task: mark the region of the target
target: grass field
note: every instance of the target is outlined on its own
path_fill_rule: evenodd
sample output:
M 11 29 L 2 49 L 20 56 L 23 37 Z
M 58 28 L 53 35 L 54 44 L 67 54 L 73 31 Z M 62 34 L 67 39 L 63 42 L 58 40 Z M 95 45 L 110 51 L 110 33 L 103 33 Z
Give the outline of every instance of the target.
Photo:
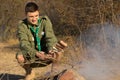
M 96 41 L 95 39 L 95 42 L 92 40 L 93 43 L 86 46 L 88 47 L 84 48 L 83 47 L 81 44 L 77 45 L 76 44 L 77 42 L 71 44 L 75 44 L 73 45 L 69 45 L 65 52 L 66 52 L 64 57 L 62 61 L 61 62 L 62 68 L 72 68 L 75 70 L 87 80 L 120 80 L 120 62 L 119 64 L 120 58 L 120 53 L 119 55 L 120 49 L 119 45 L 116 41 L 113 45 L 114 40 L 119 38 L 113 37 L 112 35 L 111 39 L 115 38 L 114 39 L 112 42 L 109 42 L 110 39 L 108 40 L 107 41 L 109 34 L 106 34 L 106 41 L 104 42 L 101 41 L 102 39 L 101 37 L 97 35 L 98 37 Z M 24 77 L 25 72 L 23 68 L 19 66 L 19 65 L 16 60 L 15 57 L 16 52 L 19 50 L 18 47 L 17 42 L 13 40 L 13 41 L 8 42 L 4 43 L 0 43 L 0 80 L 16 80 L 23 79 Z M 42 76 L 51 70 L 51 65 L 48 65 L 50 66 L 39 68 L 35 68 L 36 75 L 37 77 Z M 89 35 L 89 37 L 87 36 L 87 40 L 89 40 L 88 38 L 92 36 Z M 100 44 L 94 44 L 96 43 L 96 42 Z M 100 43 L 99 42 L 100 40 Z

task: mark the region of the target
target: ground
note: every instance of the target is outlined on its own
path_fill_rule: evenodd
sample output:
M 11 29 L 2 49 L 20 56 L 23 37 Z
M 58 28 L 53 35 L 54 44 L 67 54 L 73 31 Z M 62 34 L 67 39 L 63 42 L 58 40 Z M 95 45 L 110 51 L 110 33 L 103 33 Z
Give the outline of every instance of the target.
M 69 67 L 64 65 L 65 68 L 74 68 L 74 70 L 78 71 L 80 75 L 82 75 L 87 80 L 120 80 L 120 69 L 119 71 L 120 65 L 119 60 L 120 55 L 118 51 L 119 51 L 119 48 L 110 50 L 104 51 L 97 51 L 92 48 L 90 48 L 86 51 L 86 55 L 83 56 L 85 56 L 80 62 L 78 56 L 75 56 L 71 50 L 70 52 L 72 53 L 67 55 L 73 57 L 69 59 L 71 60 L 70 64 L 71 63 Z M 19 50 L 17 45 L 12 43 L 13 44 L 7 43 L 0 43 L 0 80 L 16 80 L 23 79 L 24 77 L 25 72 L 23 68 L 18 64 L 16 59 L 15 56 L 16 52 Z M 48 66 L 43 68 L 38 68 L 34 69 L 36 73 L 37 76 L 43 76 L 43 73 L 46 73 L 50 71 L 51 69 L 51 65 Z M 78 65 L 80 66 L 77 66 Z
M 23 75 L 25 75 L 25 71 L 24 70 L 17 62 L 16 57 L 15 59 L 16 55 L 16 52 L 19 51 L 18 45 L 17 44 L 13 44 L 13 42 L 11 43 L 0 43 L 0 80 L 17 80 L 22 79 L 26 76 Z M 44 76 L 45 75 L 51 71 L 51 65 L 49 65 L 46 67 L 38 68 L 34 68 L 34 70 L 36 73 L 36 77 Z
M 20 67 L 15 58 L 15 54 L 16 54 L 17 47 L 13 45 L 9 45 L 6 43 L 0 43 L 0 71 L 1 77 L 0 75 L 0 80 L 7 80 L 9 78 L 11 80 L 18 80 L 18 78 L 23 78 L 24 77 L 23 73 L 24 75 L 24 70 Z

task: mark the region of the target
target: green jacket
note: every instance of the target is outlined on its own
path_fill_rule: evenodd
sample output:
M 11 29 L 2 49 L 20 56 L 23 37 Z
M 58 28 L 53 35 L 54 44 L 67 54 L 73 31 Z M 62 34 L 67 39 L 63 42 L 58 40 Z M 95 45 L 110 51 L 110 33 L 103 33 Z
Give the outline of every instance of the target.
M 35 46 L 36 40 L 35 42 L 34 36 L 31 31 L 30 29 L 31 25 L 31 24 L 28 23 L 27 19 L 23 19 L 25 20 L 20 21 L 18 27 L 18 35 L 17 35 L 19 39 L 20 44 L 20 48 L 22 53 L 24 56 L 28 56 L 32 58 L 33 57 L 35 57 L 35 53 L 38 51 Z M 51 50 L 54 44 L 57 43 L 57 40 L 54 34 L 54 33 L 50 19 L 46 16 L 42 16 L 40 17 L 41 21 L 39 33 L 38 35 L 41 40 L 41 45 L 42 51 L 49 52 L 47 51 Z

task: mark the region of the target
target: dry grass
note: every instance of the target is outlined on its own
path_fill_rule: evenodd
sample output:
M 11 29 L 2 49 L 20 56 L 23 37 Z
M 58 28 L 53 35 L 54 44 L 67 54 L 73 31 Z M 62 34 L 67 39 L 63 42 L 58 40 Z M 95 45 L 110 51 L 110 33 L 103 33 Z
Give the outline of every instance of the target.
M 23 68 L 18 64 L 16 59 L 15 56 L 16 52 L 19 50 L 18 47 L 18 42 L 15 40 L 10 40 L 10 41 L 2 43 L 0 43 L 0 80 L 17 80 L 21 78 L 24 78 L 25 72 Z M 36 72 L 36 77 L 40 77 L 40 76 L 42 77 L 47 73 L 51 71 L 51 65 L 50 65 L 46 67 L 36 68 L 32 69 Z M 61 64 L 61 65 L 65 67 L 64 64 Z M 61 69 L 63 68 L 62 66 Z
M 23 69 L 19 66 L 15 58 L 16 50 L 14 52 L 14 48 L 13 50 L 12 46 L 7 43 L 0 43 L 0 73 L 1 75 L 5 75 L 6 77 L 7 74 L 12 75 L 12 73 L 14 77 L 17 77 L 24 74 L 24 73 Z M 3 80 L 1 77 L 0 78 L 2 80 Z M 17 75 L 19 76 L 16 76 Z

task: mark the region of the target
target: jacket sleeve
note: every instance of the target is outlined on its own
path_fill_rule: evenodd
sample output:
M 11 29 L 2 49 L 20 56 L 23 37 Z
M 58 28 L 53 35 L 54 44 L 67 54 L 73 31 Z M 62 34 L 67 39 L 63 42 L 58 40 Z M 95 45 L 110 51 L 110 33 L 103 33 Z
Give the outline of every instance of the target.
M 48 51 L 52 49 L 53 46 L 57 43 L 57 39 L 54 33 L 51 21 L 50 20 L 47 16 L 45 16 L 46 20 L 44 21 L 46 21 L 45 25 L 45 29 L 46 41 L 47 42 L 46 45 L 48 49 Z
M 20 48 L 23 54 L 24 55 L 28 55 L 32 57 L 34 57 L 37 50 L 36 50 L 33 48 L 32 48 L 28 37 L 27 33 L 26 29 L 27 31 L 27 27 L 24 23 L 20 23 L 18 26 L 18 36 L 20 44 Z

